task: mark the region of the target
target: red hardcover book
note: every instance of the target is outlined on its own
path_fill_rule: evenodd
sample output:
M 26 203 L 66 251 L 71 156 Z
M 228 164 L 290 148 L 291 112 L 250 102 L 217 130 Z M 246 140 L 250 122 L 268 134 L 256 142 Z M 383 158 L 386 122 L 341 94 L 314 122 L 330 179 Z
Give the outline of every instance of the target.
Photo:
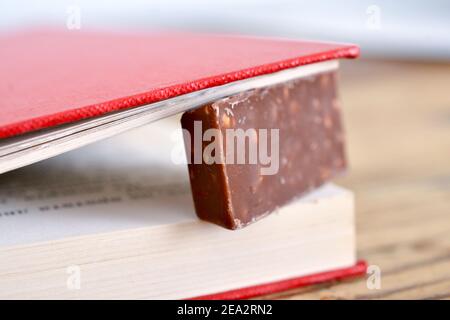
M 34 31 L 0 35 L 0 58 L 3 62 L 0 66 L 0 74 L 4 75 L 0 85 L 0 173 L 33 163 L 171 115 L 176 114 L 242 91 L 278 83 L 304 75 L 337 68 L 337 63 L 328 60 L 357 57 L 360 49 L 353 45 L 308 41 L 281 40 L 236 36 L 172 33 L 120 34 L 66 30 L 62 31 Z
M 356 58 L 360 50 L 354 45 L 308 41 L 269 39 L 238 36 L 173 33 L 119 34 L 95 32 L 85 32 L 77 30 L 20 32 L 0 35 L 0 72 L 3 76 L 0 85 L 0 173 L 35 162 L 173 114 L 179 113 L 212 100 L 244 90 L 281 81 L 303 74 L 334 67 L 326 62 L 342 58 Z M 277 292 L 282 290 L 360 275 L 365 272 L 365 262 L 360 262 L 353 266 L 244 288 L 210 295 L 196 296 L 205 299 L 239 299 Z M 13 251 L 4 249 L 0 254 L 6 256 Z M 13 260 L 8 258 L 10 268 L 14 268 Z M 14 285 L 11 290 L 23 287 Z

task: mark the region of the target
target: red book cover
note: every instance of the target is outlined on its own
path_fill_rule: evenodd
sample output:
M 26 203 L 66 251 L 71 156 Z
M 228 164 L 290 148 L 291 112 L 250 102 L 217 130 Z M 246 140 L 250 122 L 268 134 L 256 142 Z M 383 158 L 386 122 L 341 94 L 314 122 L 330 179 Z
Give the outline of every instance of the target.
M 190 300 L 230 300 L 247 299 L 259 296 L 271 294 L 302 287 L 333 281 L 349 279 L 362 276 L 366 273 L 367 265 L 365 261 L 358 261 L 354 266 L 300 277 L 264 284 L 218 293 L 191 298 Z
M 0 139 L 37 130 L 159 101 L 199 90 L 307 64 L 338 58 L 355 58 L 360 50 L 353 45 L 307 41 L 280 40 L 237 36 L 174 33 L 120 34 L 67 30 L 63 31 L 32 31 L 0 35 L 0 72 L 3 76 L 0 85 Z

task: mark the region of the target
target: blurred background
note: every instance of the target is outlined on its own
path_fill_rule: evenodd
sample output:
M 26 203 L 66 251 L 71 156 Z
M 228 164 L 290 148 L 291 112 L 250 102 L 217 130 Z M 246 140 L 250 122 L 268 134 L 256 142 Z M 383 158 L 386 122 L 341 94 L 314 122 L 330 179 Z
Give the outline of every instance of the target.
M 345 283 L 334 284 L 316 291 L 289 293 L 298 298 L 321 298 L 325 289 L 326 298 L 450 298 L 450 28 L 450 1 L 438 0 L 419 1 L 355 0 L 340 1 L 248 0 L 193 0 L 121 1 L 115 0 L 49 1 L 1 0 L 0 5 L 0 34 L 38 27 L 66 28 L 73 31 L 94 29 L 123 31 L 174 30 L 212 32 L 350 42 L 361 45 L 361 59 L 341 62 L 340 82 L 350 170 L 347 176 L 337 182 L 356 193 L 358 256 L 381 268 L 383 276 L 382 290 L 368 293 L 364 280 L 349 284 Z
M 5 31 L 36 26 L 47 26 L 64 27 L 71 24 L 74 29 L 80 28 L 85 29 L 177 29 L 210 32 L 240 33 L 295 38 L 309 38 L 353 42 L 361 45 L 364 55 L 409 58 L 450 59 L 450 2 L 443 0 L 419 1 L 357 0 L 335 1 L 259 0 L 190 0 L 129 0 L 125 1 L 113 0 L 62 0 L 58 1 L 44 0 L 35 1 L 23 0 L 1 0 L 0 5 L 0 31 Z

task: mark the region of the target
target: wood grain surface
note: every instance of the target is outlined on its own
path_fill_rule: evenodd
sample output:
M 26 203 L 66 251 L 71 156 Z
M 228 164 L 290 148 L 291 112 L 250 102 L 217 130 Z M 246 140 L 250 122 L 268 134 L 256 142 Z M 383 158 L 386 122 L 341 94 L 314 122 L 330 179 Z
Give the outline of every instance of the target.
M 367 260 L 368 264 L 378 266 L 381 271 L 381 288 L 369 290 L 366 284 L 367 278 L 298 289 L 261 298 L 300 299 L 450 299 L 450 64 L 384 61 L 343 61 L 341 71 L 341 97 L 344 107 L 344 117 L 348 140 L 348 154 L 351 167 L 348 176 L 336 182 L 356 192 L 358 258 Z

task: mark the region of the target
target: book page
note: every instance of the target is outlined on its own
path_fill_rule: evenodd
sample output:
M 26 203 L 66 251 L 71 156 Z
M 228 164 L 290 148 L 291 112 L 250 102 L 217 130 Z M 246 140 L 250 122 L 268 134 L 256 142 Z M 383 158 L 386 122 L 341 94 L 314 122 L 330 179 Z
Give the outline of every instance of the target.
M 178 119 L 168 118 L 104 141 L 87 146 L 70 152 L 0 176 L 0 245 L 10 245 L 58 239 L 73 236 L 187 221 L 191 221 L 196 218 L 190 191 L 187 167 L 178 160 L 184 156 L 183 143 L 181 133 L 177 131 L 179 124 Z

